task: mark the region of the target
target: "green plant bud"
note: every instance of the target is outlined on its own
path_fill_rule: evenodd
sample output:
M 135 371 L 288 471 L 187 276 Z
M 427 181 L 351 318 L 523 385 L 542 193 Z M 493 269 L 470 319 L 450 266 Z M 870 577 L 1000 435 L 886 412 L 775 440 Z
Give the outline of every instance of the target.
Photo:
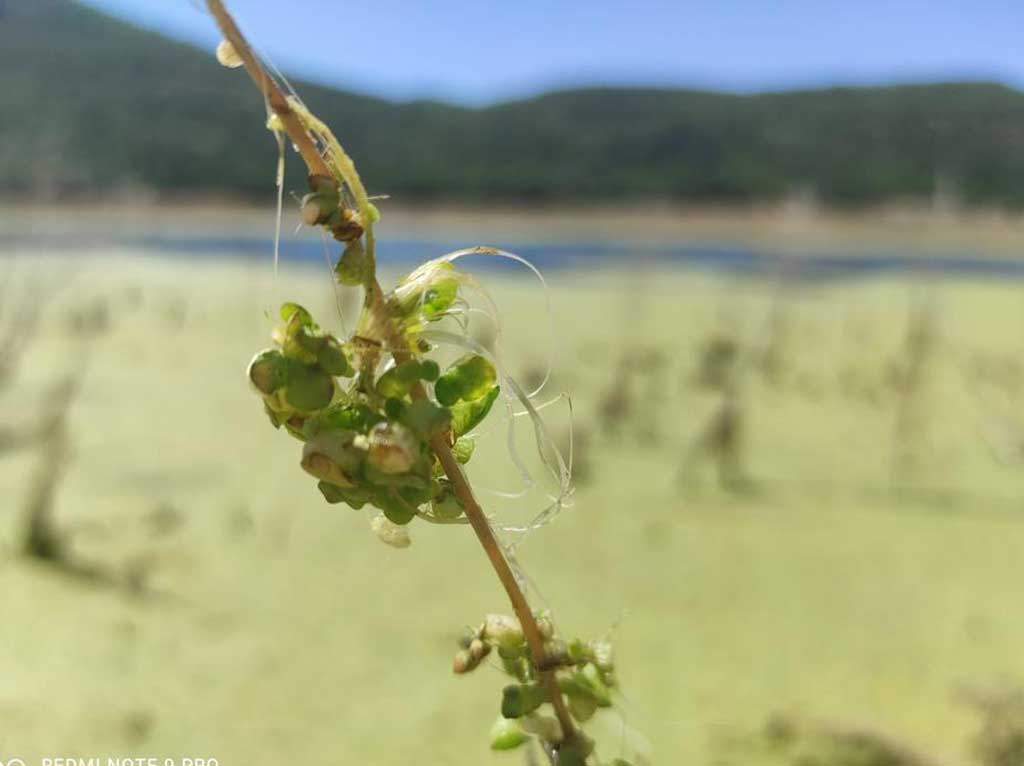
M 509 685 L 504 688 L 502 693 L 501 714 L 506 718 L 519 718 L 533 712 L 548 700 L 545 688 L 538 684 L 521 684 L 519 685 Z
M 470 643 L 468 649 L 471 656 L 475 661 L 479 662 L 489 655 L 491 648 L 479 638 L 475 638 Z
M 532 666 L 525 656 L 525 645 L 522 650 L 516 653 L 511 653 L 507 650 L 499 648 L 498 653 L 503 670 L 509 675 L 524 683 L 531 681 L 533 675 Z
M 466 402 L 460 402 L 450 408 L 452 418 L 451 429 L 456 438 L 469 432 L 482 422 L 489 413 L 500 392 L 500 386 L 495 386 L 484 396 L 474 401 Z
M 362 444 L 356 444 L 356 433 L 350 430 L 323 428 L 312 428 L 307 425 L 305 432 L 309 435 L 303 450 L 303 458 L 316 454 L 322 454 L 339 467 L 346 475 L 351 477 L 358 476 L 366 456 L 366 452 Z
M 409 524 L 416 516 L 417 508 L 404 499 L 394 489 L 375 493 L 373 502 L 383 513 L 392 524 L 402 526 Z
M 349 361 L 342 345 L 337 339 L 329 335 L 317 353 L 317 364 L 329 375 L 337 377 L 350 377 L 355 373 Z
M 453 520 L 461 517 L 464 513 L 464 508 L 452 490 L 451 484 L 446 480 L 440 480 L 441 489 L 431 502 L 431 508 L 434 516 L 440 519 L 447 520 Z
M 457 297 L 459 284 L 456 278 L 437 279 L 423 294 L 422 313 L 428 320 L 434 319 L 449 309 Z
M 409 360 L 393 367 L 380 376 L 376 385 L 376 390 L 381 396 L 399 398 L 405 397 L 413 386 L 420 378 L 420 363 L 415 360 Z
M 570 661 L 574 664 L 582 664 L 587 661 L 591 661 L 591 652 L 589 646 L 582 640 L 577 638 L 571 640 L 568 644 L 568 652 Z
M 419 451 L 419 445 L 413 434 L 401 424 L 381 422 L 371 428 L 368 437 L 368 462 L 371 467 L 384 474 L 399 474 L 408 472 L 415 462 Z
M 335 239 L 346 243 L 355 241 L 361 237 L 364 232 L 362 218 L 358 212 L 345 208 L 340 208 L 327 223 Z
M 544 715 L 531 714 L 520 719 L 520 723 L 524 731 L 535 735 L 543 741 L 550 743 L 556 743 L 561 741 L 563 737 L 562 729 L 557 719 L 553 717 Z
M 317 486 L 327 502 L 331 504 L 336 504 L 346 502 L 346 496 L 337 485 L 324 481 L 320 481 Z
M 300 325 L 311 327 L 315 326 L 312 317 L 308 311 L 299 304 L 289 302 L 283 304 L 280 309 L 280 318 L 287 323 L 291 321 L 293 317 L 299 317 L 298 321 Z
M 335 274 L 338 281 L 342 284 L 356 286 L 364 283 L 368 275 L 369 261 L 362 243 L 360 239 L 353 239 L 346 247 L 335 268 Z
M 285 427 L 289 434 L 301 441 L 305 441 L 305 419 L 296 415 L 290 415 L 284 422 Z
M 387 545 L 397 548 L 406 548 L 410 546 L 411 542 L 408 532 L 404 527 L 396 524 L 384 516 L 378 515 L 371 520 L 371 528 L 378 538 Z
M 335 392 L 335 385 L 333 380 L 328 374 L 317 368 L 305 367 L 296 367 L 290 371 L 284 393 L 285 400 L 289 405 L 302 412 L 313 412 L 321 409 L 329 405 Z
M 426 441 L 450 429 L 451 417 L 449 412 L 426 399 L 418 399 L 410 404 L 406 409 L 401 419 L 406 426 L 422 440 Z
M 491 749 L 497 751 L 512 750 L 524 744 L 529 738 L 516 721 L 499 717 L 490 731 Z
M 568 697 L 568 708 L 570 713 L 575 720 L 581 723 L 585 723 L 592 718 L 598 707 L 597 702 L 592 697 L 580 695 Z
M 323 224 L 327 222 L 337 209 L 339 202 L 338 194 L 320 193 L 308 193 L 302 199 L 300 205 L 300 215 L 304 223 L 311 226 Z
M 428 320 L 435 319 L 450 307 L 457 297 L 459 284 L 457 273 L 449 261 L 435 260 L 423 264 L 404 279 L 388 296 L 388 303 L 396 317 L 407 321 L 421 315 Z
M 474 439 L 462 438 L 456 441 L 452 448 L 453 455 L 460 464 L 465 464 L 469 462 L 475 449 L 475 443 Z
M 561 745 L 558 749 L 555 761 L 555 766 L 585 766 L 587 758 L 593 749 L 593 741 L 586 737 L 582 732 L 578 732 L 577 738 L 571 743 Z
M 592 664 L 586 664 L 580 672 L 585 679 L 600 707 L 609 707 L 612 705 L 611 692 L 606 684 L 604 676 L 596 665 Z
M 474 659 L 468 649 L 462 649 L 455 654 L 453 661 L 453 672 L 456 674 L 464 674 L 473 670 L 479 665 L 479 661 Z
M 285 385 L 288 376 L 289 366 L 288 362 L 281 353 L 273 349 L 268 349 L 257 354 L 250 363 L 248 370 L 249 379 L 256 389 L 263 394 L 272 394 Z
M 442 406 L 449 407 L 456 403 L 459 399 L 460 388 L 459 381 L 455 378 L 446 376 L 442 376 L 435 382 L 434 389 L 435 397 Z
M 313 452 L 303 456 L 300 466 L 308 473 L 324 482 L 330 483 L 345 488 L 355 487 L 355 485 L 338 465 L 322 453 Z
M 490 614 L 485 617 L 482 633 L 483 638 L 494 645 L 505 650 L 519 651 L 523 647 L 525 639 L 522 629 L 517 619 L 508 615 Z
M 406 408 L 406 404 L 402 400 L 395 398 L 389 398 L 385 401 L 384 408 L 385 413 L 390 420 L 400 420 L 405 412 Z
M 587 663 L 582 670 L 575 670 L 571 676 L 559 678 L 559 686 L 564 693 L 571 698 L 576 697 L 583 697 L 592 699 L 598 707 L 608 707 L 612 706 L 611 694 L 600 675 L 600 671 L 592 663 Z
M 367 208 L 371 224 L 379 222 L 381 215 L 379 210 L 376 205 L 371 202 L 367 204 Z
M 371 427 L 384 420 L 379 414 L 362 404 L 336 404 L 330 408 L 317 414 L 313 420 L 318 430 L 345 430 L 360 433 L 367 433 Z M 368 448 L 368 443 L 363 446 Z
M 366 503 L 370 502 L 370 496 L 367 490 L 363 487 L 347 488 L 343 488 L 327 482 L 322 481 L 318 483 L 318 488 L 327 502 L 332 504 L 345 503 L 355 510 L 361 509 Z
M 494 384 L 496 379 L 496 373 L 492 364 L 483 357 L 475 354 L 468 354 L 455 361 L 435 383 L 435 395 L 440 403 L 445 406 L 453 406 L 458 400 L 474 401 L 486 395 Z
M 440 374 L 440 368 L 436 361 L 427 359 L 420 362 L 420 368 L 419 377 L 428 382 L 433 382 L 437 380 Z
M 414 484 L 411 480 L 404 486 L 398 488 L 398 492 L 402 498 L 412 505 L 417 506 L 428 502 L 432 499 L 434 492 L 433 484 L 430 480 L 426 480 L 421 477 L 413 475 L 409 479 L 416 479 Z

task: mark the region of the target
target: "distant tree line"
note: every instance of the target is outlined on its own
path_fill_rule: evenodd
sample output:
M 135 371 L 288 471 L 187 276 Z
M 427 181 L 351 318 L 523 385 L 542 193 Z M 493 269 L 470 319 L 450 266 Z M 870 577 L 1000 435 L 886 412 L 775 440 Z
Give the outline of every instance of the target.
M 997 84 L 971 83 L 869 88 L 847 88 L 741 96 L 684 90 L 594 89 L 559 92 L 476 110 L 427 101 L 400 104 L 297 82 L 305 101 L 343 136 L 374 193 L 388 193 L 406 201 L 443 198 L 474 201 L 660 199 L 725 203 L 776 200 L 800 193 L 837 205 L 857 205 L 931 197 L 940 192 L 972 205 L 1024 206 L 1024 93 Z M 130 194 L 136 191 L 166 195 L 208 193 L 245 198 L 271 194 L 277 146 L 259 126 L 262 105 L 239 80 L 244 75 L 218 67 L 211 53 L 164 39 L 67 0 L 7 0 L 0 29 L 0 196 L 42 198 Z M 291 189 L 303 185 L 298 162 L 292 162 Z

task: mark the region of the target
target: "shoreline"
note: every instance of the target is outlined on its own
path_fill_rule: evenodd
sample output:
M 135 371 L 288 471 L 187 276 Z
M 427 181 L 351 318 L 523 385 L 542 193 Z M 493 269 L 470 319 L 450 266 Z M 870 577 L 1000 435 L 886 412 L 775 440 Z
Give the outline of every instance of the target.
M 1024 215 L 1000 210 L 943 211 L 917 206 L 896 206 L 852 212 L 783 204 L 742 208 L 681 206 L 662 204 L 619 206 L 500 206 L 432 205 L 408 206 L 384 202 L 381 230 L 404 237 L 468 242 L 612 242 L 652 246 L 686 243 L 722 243 L 784 249 L 792 252 L 884 249 L 962 251 L 1008 256 L 1024 254 Z M 252 237 L 273 237 L 276 204 L 242 205 L 223 202 L 190 203 L 106 202 L 66 205 L 0 204 L 0 235 L 63 234 L 95 239 L 139 236 L 241 234 Z M 290 199 L 285 200 L 282 232 L 289 237 L 298 219 Z

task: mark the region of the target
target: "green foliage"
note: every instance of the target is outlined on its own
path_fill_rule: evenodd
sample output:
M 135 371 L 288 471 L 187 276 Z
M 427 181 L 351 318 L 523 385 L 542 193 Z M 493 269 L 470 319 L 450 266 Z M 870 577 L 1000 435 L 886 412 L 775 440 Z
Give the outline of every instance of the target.
M 483 397 L 469 402 L 463 401 L 453 405 L 450 409 L 452 416 L 452 431 L 456 438 L 471 431 L 485 419 L 498 396 L 500 389 L 496 384 Z
M 495 383 L 497 377 L 493 365 L 483 357 L 476 354 L 467 354 L 452 364 L 444 374 L 437 379 L 434 389 L 436 398 L 443 406 L 452 406 L 460 401 L 472 402 L 488 395 Z
M 442 378 L 436 361 L 416 355 L 378 374 L 379 359 L 374 346 L 342 341 L 320 328 L 306 308 L 294 303 L 285 303 L 278 312 L 282 323 L 272 333 L 277 347 L 258 353 L 249 367 L 249 377 L 275 427 L 285 426 L 289 434 L 304 442 L 302 468 L 318 480 L 318 488 L 328 504 L 344 503 L 357 510 L 368 504 L 380 510 L 393 525 L 406 526 L 418 515 L 430 521 L 451 522 L 465 515 L 428 442 L 438 437 L 453 440 L 456 459 L 465 464 L 472 457 L 473 441 L 457 438 L 484 418 L 497 392 L 494 367 L 480 356 L 468 355 L 457 361 Z M 424 395 L 423 383 L 443 380 L 456 394 L 451 408 Z M 438 271 L 442 285 L 459 283 L 448 265 Z M 365 315 L 357 333 L 368 333 L 374 324 Z M 415 334 L 421 325 L 417 319 L 408 331 Z M 438 280 L 426 279 L 427 291 Z M 351 379 L 342 386 L 340 378 Z
M 502 718 L 517 721 L 519 726 L 497 725 L 492 732 L 492 742 L 516 742 L 515 747 L 525 741 L 514 735 L 524 731 L 553 746 L 560 745 L 561 736 L 558 721 L 538 711 L 552 703 L 547 690 L 540 682 L 540 673 L 533 660 L 519 622 L 513 617 L 492 614 L 487 616 L 482 624 L 464 636 L 453 663 L 453 670 L 460 675 L 474 670 L 492 651 L 498 654 L 502 669 L 514 682 L 503 687 L 500 706 Z M 545 651 L 547 666 L 553 667 L 558 688 L 565 697 L 570 715 L 580 725 L 590 721 L 598 710 L 613 706 L 613 693 L 617 686 L 611 645 L 607 641 L 574 639 L 567 642 L 557 637 L 548 615 L 535 615 L 538 626 L 546 642 Z M 594 744 L 579 730 L 575 741 L 558 747 L 559 763 L 583 764 Z

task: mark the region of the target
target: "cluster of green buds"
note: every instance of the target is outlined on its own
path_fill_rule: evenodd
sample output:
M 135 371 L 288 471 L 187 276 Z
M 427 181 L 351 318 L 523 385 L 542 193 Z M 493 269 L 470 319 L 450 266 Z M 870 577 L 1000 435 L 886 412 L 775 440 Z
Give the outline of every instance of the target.
M 459 462 L 466 463 L 472 457 L 474 442 L 465 436 L 486 417 L 499 393 L 496 371 L 488 360 L 472 353 L 457 359 L 443 372 L 436 361 L 419 354 L 386 368 L 380 362 L 380 342 L 358 333 L 345 342 L 319 327 L 305 308 L 289 302 L 280 309 L 281 324 L 273 332 L 274 347 L 258 353 L 249 366 L 248 378 L 263 400 L 270 422 L 304 443 L 300 466 L 319 481 L 318 488 L 328 503 L 344 503 L 357 510 L 368 504 L 380 510 L 386 519 L 373 522 L 380 539 L 399 548 L 408 544 L 408 536 L 395 530 L 418 516 L 437 523 L 457 522 L 465 513 L 429 444 L 432 439 L 444 437 Z
M 453 671 L 458 674 L 468 673 L 481 665 L 486 658 L 495 655 L 502 669 L 513 681 L 503 688 L 499 716 L 491 732 L 491 748 L 495 750 L 511 750 L 525 745 L 535 738 L 553 755 L 557 766 L 577 766 L 585 763 L 593 748 L 593 743 L 580 729 L 571 743 L 565 744 L 558 718 L 547 713 L 544 706 L 551 704 L 547 687 L 540 682 L 539 673 L 520 624 L 514 617 L 503 615 L 487 615 L 483 623 L 463 635 L 453 662 Z M 612 647 L 608 641 L 574 639 L 568 642 L 557 636 L 549 615 L 542 613 L 535 617 L 545 644 L 545 669 L 553 672 L 570 714 L 576 723 L 582 725 L 591 720 L 599 709 L 613 707 L 613 693 L 617 686 Z M 617 758 L 614 766 L 629 766 L 628 762 Z
M 319 225 L 330 231 L 335 239 L 344 242 L 355 242 L 361 238 L 365 229 L 365 224 L 360 213 L 351 204 L 347 202 L 340 186 L 334 178 L 322 175 L 309 175 L 308 180 L 310 192 L 301 199 L 301 215 L 304 222 L 309 226 Z M 375 208 L 370 206 L 371 213 L 375 213 Z

